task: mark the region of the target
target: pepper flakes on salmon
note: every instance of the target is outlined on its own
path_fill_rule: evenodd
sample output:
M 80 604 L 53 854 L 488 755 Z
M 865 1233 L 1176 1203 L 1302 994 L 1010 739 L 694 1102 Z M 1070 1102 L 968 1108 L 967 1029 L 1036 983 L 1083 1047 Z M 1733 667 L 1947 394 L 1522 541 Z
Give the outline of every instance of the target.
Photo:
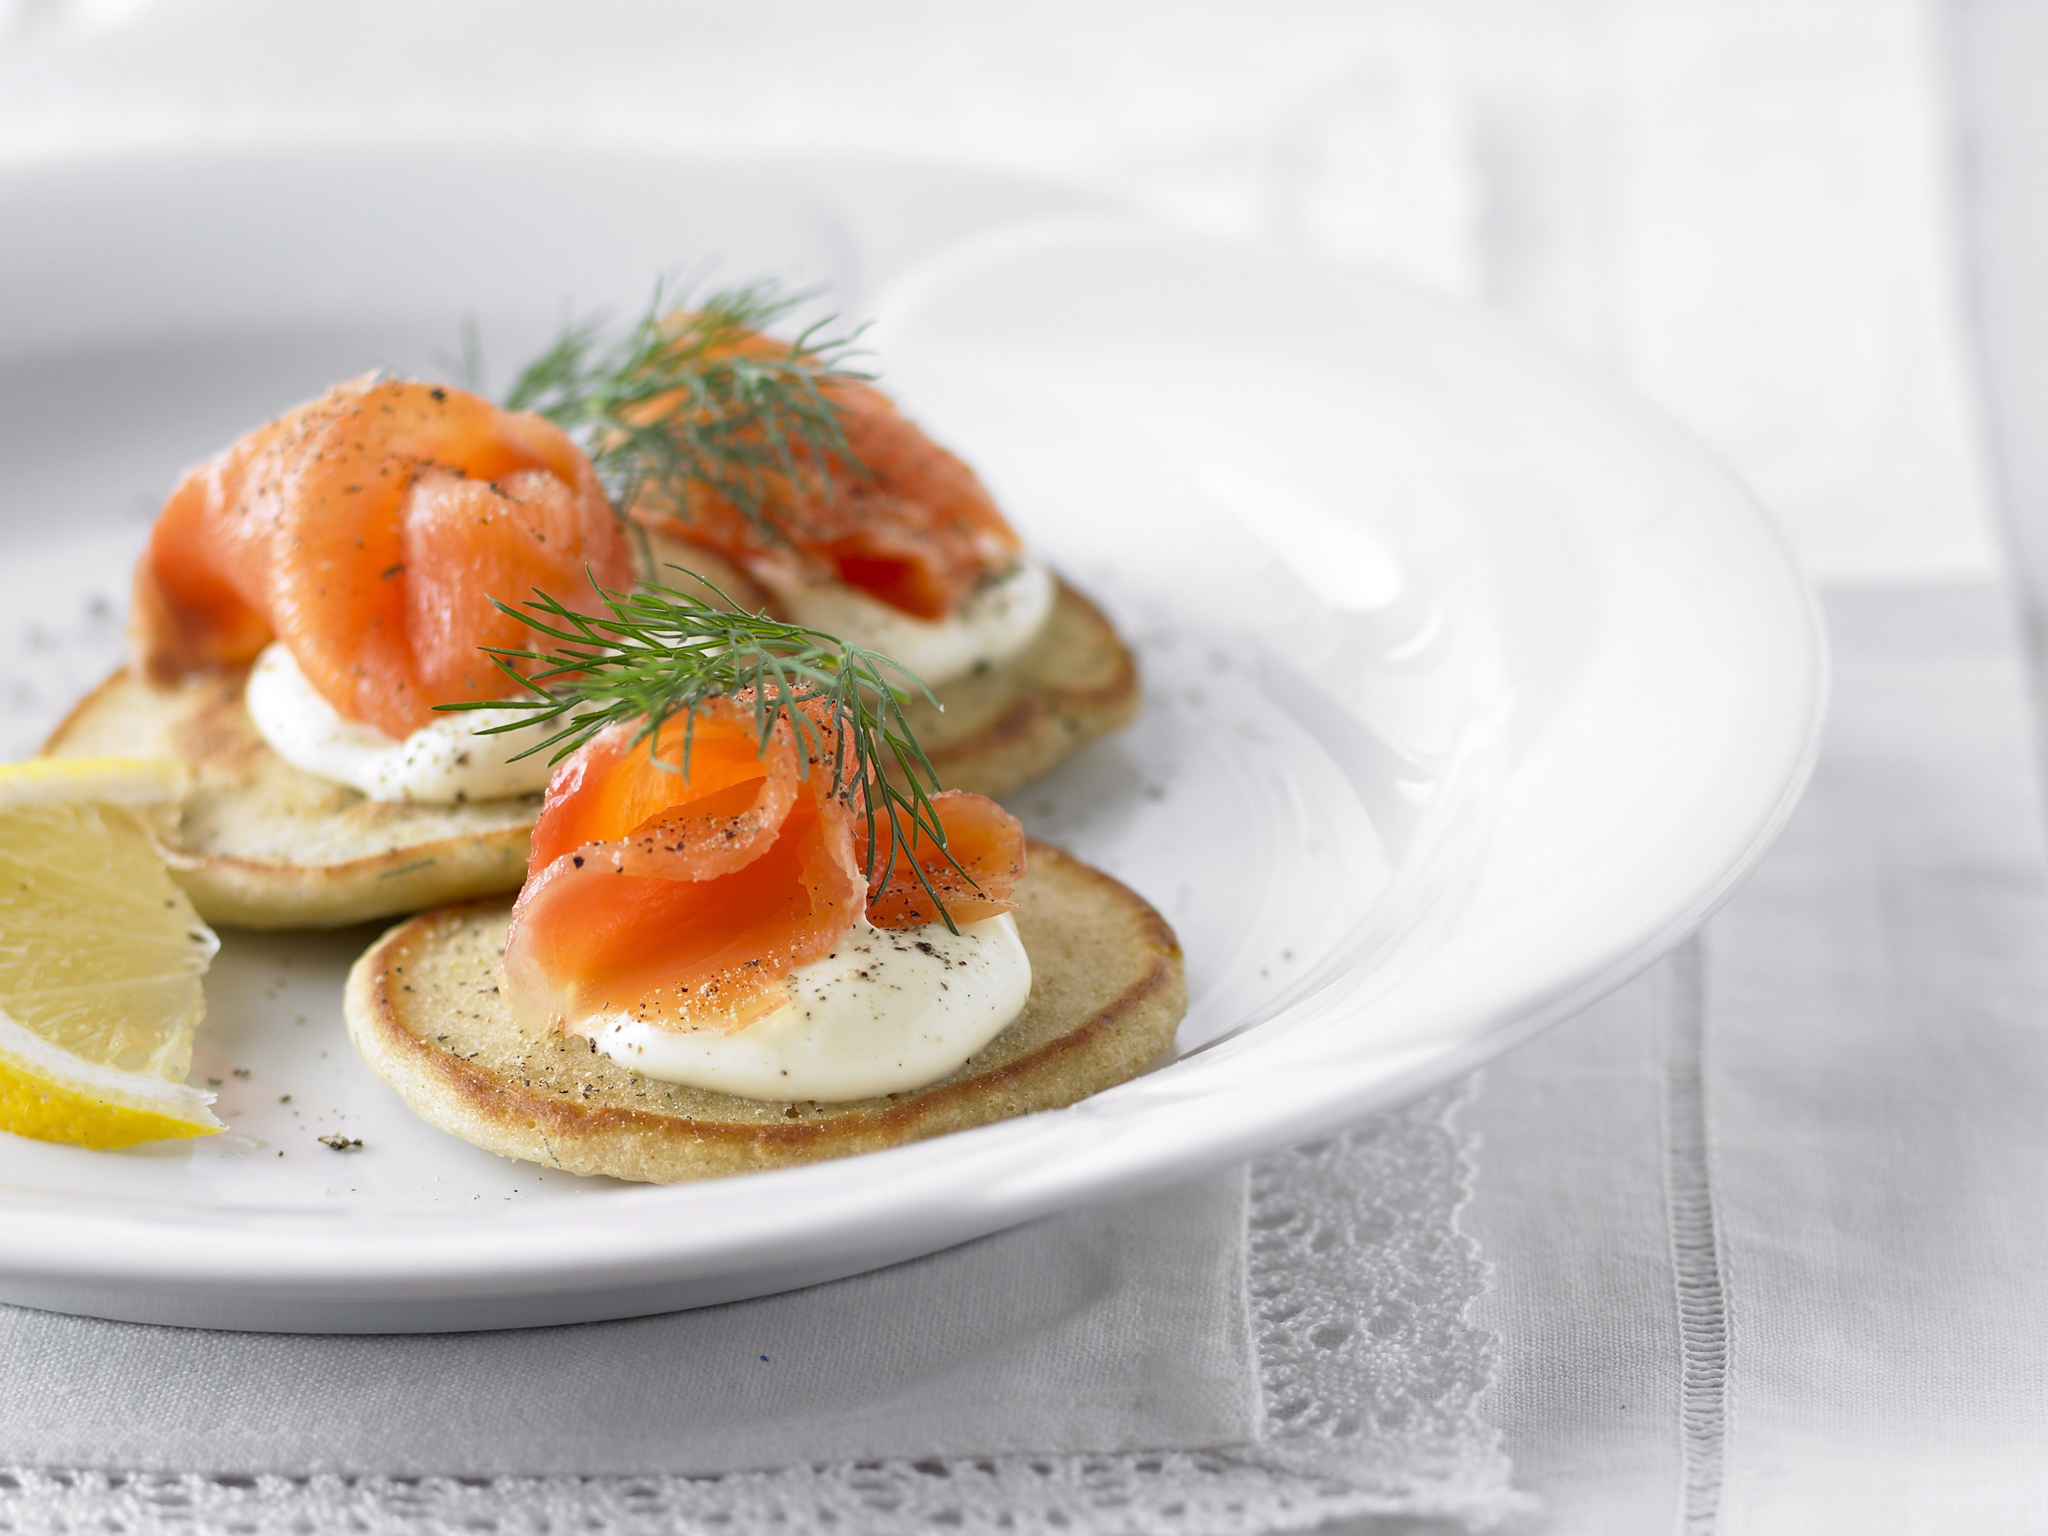
M 434 705 L 502 695 L 506 682 L 479 647 L 524 648 L 528 626 L 492 606 L 492 596 L 514 603 L 540 588 L 574 604 L 588 600 L 590 576 L 615 589 L 632 580 L 632 549 L 586 456 L 561 430 L 538 415 L 506 411 L 467 391 L 406 381 L 362 379 L 346 384 L 258 429 L 187 473 L 167 502 L 136 573 L 129 643 L 138 672 L 163 683 L 195 671 L 246 665 L 274 638 L 284 642 L 312 686 L 341 713 L 400 739 L 431 720 Z
M 950 792 L 931 799 L 965 878 L 927 838 L 893 860 L 879 847 L 872 891 L 864 855 L 865 819 L 852 791 L 835 792 L 826 749 L 805 761 L 787 719 L 778 720 L 763 749 L 751 707 L 728 697 L 699 706 L 689 724 L 688 773 L 680 772 L 685 727 L 678 721 L 636 744 L 636 722 L 611 725 L 558 769 L 535 831 L 528 880 L 515 906 L 504 958 L 505 996 L 530 1028 L 570 1028 L 595 1016 L 625 1014 L 671 1028 L 737 1030 L 781 1006 L 783 976 L 828 954 L 864 912 L 879 927 L 907 927 L 938 920 L 912 863 L 928 872 L 957 923 L 1006 911 L 1026 862 L 1021 824 L 984 797 Z

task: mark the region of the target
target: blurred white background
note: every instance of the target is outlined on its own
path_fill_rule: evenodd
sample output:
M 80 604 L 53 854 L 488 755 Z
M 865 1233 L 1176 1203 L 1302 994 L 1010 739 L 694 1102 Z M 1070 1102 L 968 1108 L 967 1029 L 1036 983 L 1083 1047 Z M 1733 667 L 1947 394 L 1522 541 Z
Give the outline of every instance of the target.
M 1944 19 L 1932 0 L 1276 0 L 1260 3 L 876 0 L 859 5 L 783 0 L 740 7 L 644 0 L 365 0 L 345 6 L 234 0 L 14 0 L 0 12 L 0 157 L 17 159 L 240 142 L 493 140 L 887 154 L 995 167 L 1102 189 L 1197 227 L 1387 266 L 1431 287 L 1499 304 L 1630 378 L 1728 456 L 1784 520 L 1814 573 L 1829 580 L 1981 577 L 1999 570 L 1963 336 L 1952 228 Z

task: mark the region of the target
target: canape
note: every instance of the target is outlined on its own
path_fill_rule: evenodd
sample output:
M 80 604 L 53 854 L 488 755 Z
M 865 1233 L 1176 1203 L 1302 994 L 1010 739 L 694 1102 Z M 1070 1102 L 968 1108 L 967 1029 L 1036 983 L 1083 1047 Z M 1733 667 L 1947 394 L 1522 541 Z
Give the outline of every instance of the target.
M 543 678 L 574 666 L 583 704 L 560 712 L 590 737 L 557 771 L 535 831 L 529 875 L 516 903 L 467 905 L 421 915 L 387 933 L 353 968 L 345 1008 L 352 1039 L 368 1064 L 426 1119 L 491 1151 L 577 1172 L 667 1183 L 842 1156 L 1068 1103 L 1134 1075 L 1167 1050 L 1186 1003 L 1181 955 L 1170 928 L 1138 895 L 1058 849 L 1027 842 L 1016 819 L 978 794 L 927 791 L 929 768 L 857 647 L 833 656 L 755 624 L 753 647 L 729 629 L 714 648 L 692 646 L 711 614 L 646 598 L 617 610 L 626 635 L 610 650 L 591 639 L 563 646 Z M 632 717 L 631 701 L 655 693 L 672 701 L 670 717 Z

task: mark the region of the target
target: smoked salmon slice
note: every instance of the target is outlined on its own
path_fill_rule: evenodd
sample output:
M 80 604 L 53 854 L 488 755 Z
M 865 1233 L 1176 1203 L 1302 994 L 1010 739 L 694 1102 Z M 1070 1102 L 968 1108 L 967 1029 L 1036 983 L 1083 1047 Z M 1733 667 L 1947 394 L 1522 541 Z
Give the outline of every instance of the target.
M 1020 822 L 990 798 L 948 790 L 931 798 L 948 838 L 943 848 L 926 836 L 914 836 L 906 846 L 896 846 L 888 820 L 876 818 L 874 858 L 869 863 L 865 822 L 856 828 L 856 847 L 864 869 L 871 869 L 867 909 L 868 920 L 880 928 L 908 928 L 942 921 L 934 891 L 955 925 L 978 921 L 1012 909 L 1010 898 L 1025 870 L 1025 845 Z
M 786 974 L 828 954 L 864 911 L 879 926 L 906 927 L 938 920 L 907 855 L 877 858 L 872 892 L 864 856 L 865 822 L 855 791 L 834 791 L 827 738 L 802 756 L 786 719 L 777 722 L 764 749 L 750 704 L 729 697 L 700 705 L 689 723 L 669 722 L 656 740 L 634 741 L 639 722 L 616 723 L 591 739 L 557 770 L 535 829 L 528 879 L 515 905 L 504 958 L 505 996 L 528 1027 L 572 1030 L 592 1016 L 625 1014 L 666 1028 L 737 1030 L 781 1005 Z M 932 798 L 965 877 L 927 837 L 912 849 L 958 923 L 1006 911 L 1026 862 L 1021 825 L 984 797 L 950 792 Z
M 430 721 L 435 705 L 504 695 L 507 682 L 478 647 L 525 648 L 528 626 L 494 607 L 492 597 L 516 605 L 539 589 L 582 609 L 594 601 L 590 579 L 619 590 L 633 579 L 632 548 L 586 456 L 563 431 L 537 415 L 506 411 L 467 391 L 409 381 L 365 379 L 350 382 L 256 430 L 186 474 L 167 502 L 136 572 L 130 640 L 136 668 L 159 683 L 195 670 L 247 664 L 274 638 L 284 642 L 312 686 L 342 714 L 401 738 Z
M 884 393 L 859 380 L 840 377 L 823 380 L 819 392 L 836 407 L 848 455 L 819 454 L 791 444 L 795 473 L 764 471 L 757 505 L 742 507 L 729 493 L 703 481 L 644 484 L 632 510 L 637 520 L 672 537 L 713 549 L 760 579 L 832 577 L 921 620 L 950 616 L 982 579 L 1013 567 L 1023 544 L 970 467 L 923 432 Z M 735 347 L 764 356 L 784 356 L 788 345 L 757 335 Z M 679 397 L 657 397 L 638 409 L 644 425 L 679 407 Z M 681 311 L 664 321 L 665 329 L 687 343 L 692 315 Z

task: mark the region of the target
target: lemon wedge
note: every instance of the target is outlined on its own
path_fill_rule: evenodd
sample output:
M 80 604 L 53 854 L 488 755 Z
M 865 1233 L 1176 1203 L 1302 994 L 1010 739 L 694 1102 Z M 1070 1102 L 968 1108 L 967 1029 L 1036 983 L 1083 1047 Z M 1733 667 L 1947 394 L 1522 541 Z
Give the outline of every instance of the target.
M 174 883 L 142 816 L 176 802 L 184 782 L 178 765 L 140 759 L 82 758 L 0 764 L 0 1131 L 99 1148 L 210 1134 L 222 1128 L 208 1108 L 213 1096 L 184 1085 L 195 1030 L 204 1010 L 202 978 L 219 943 Z

